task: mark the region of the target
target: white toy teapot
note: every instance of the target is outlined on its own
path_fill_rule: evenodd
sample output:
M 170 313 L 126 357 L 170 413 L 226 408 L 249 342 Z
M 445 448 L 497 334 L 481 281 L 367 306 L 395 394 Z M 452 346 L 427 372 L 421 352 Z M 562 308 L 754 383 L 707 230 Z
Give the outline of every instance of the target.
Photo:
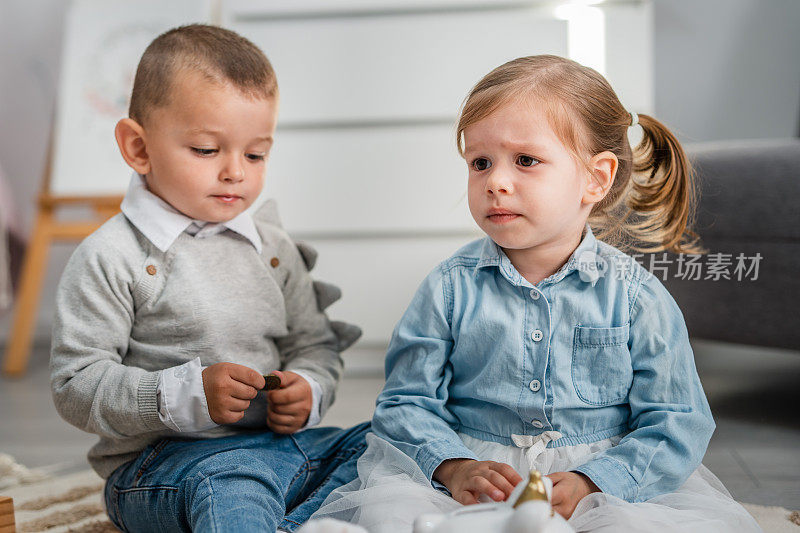
M 573 533 L 574 531 L 562 516 L 555 512 L 550 504 L 550 498 L 552 490 L 552 482 L 548 477 L 543 477 L 539 471 L 532 470 L 528 481 L 520 483 L 505 502 L 481 503 L 463 507 L 446 514 L 427 514 L 419 516 L 414 523 L 413 533 L 484 533 L 488 532 L 509 533 Z

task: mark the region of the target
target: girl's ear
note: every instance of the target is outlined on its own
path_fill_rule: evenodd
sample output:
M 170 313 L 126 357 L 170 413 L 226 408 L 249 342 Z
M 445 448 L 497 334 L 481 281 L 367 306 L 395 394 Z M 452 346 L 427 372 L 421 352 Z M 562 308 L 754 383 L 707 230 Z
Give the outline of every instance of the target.
M 122 156 L 128 165 L 139 174 L 144 175 L 150 173 L 150 163 L 149 156 L 146 149 L 145 132 L 141 125 L 132 119 L 128 118 L 124 118 L 119 121 L 115 128 L 115 137 Z
M 610 190 L 618 167 L 618 160 L 616 155 L 609 151 L 604 151 L 594 156 L 589 162 L 590 173 L 589 173 L 587 186 L 583 198 L 584 204 L 595 204 L 601 201 L 607 194 Z

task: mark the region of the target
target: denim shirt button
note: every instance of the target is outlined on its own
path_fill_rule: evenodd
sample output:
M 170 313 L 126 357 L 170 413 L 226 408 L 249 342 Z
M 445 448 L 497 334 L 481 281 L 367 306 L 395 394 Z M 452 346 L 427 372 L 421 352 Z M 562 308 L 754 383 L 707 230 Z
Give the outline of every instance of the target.
M 539 429 L 543 428 L 545 426 L 544 425 L 541 421 L 537 419 L 533 419 L 531 422 L 531 425 L 536 428 Z
M 530 297 L 534 300 L 538 300 L 540 296 L 539 292 L 535 289 L 531 289 L 530 292 Z
M 543 338 L 543 333 L 541 330 L 537 329 L 532 332 L 531 336 L 533 341 L 538 342 L 542 340 Z
M 532 380 L 529 385 L 529 388 L 534 392 L 536 392 L 540 390 L 541 386 L 541 382 L 538 380 Z

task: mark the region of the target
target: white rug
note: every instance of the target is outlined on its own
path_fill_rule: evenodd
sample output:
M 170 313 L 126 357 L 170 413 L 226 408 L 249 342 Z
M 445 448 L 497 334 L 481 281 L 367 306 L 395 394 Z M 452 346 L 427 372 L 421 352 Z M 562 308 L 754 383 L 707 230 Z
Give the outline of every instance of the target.
M 86 470 L 41 481 L 0 489 L 0 495 L 13 497 L 14 501 L 17 532 L 21 533 L 45 531 L 49 533 L 74 532 L 100 533 L 118 531 L 107 518 L 104 511 L 102 498 L 103 480 L 90 470 Z M 780 507 L 770 507 L 744 503 L 744 507 L 751 513 L 766 533 L 800 533 L 800 513 Z
M 109 532 L 118 531 L 107 518 L 102 499 L 103 481 L 92 469 L 52 478 L 47 480 L 29 484 L 25 484 L 0 490 L 0 495 L 12 497 L 14 501 L 16 529 L 18 533 L 29 532 Z

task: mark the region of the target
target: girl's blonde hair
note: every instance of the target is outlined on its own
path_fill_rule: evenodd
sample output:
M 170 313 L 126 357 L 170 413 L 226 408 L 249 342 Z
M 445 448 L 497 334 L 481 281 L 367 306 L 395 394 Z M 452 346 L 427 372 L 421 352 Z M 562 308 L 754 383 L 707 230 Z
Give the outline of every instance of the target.
M 595 70 L 558 56 L 541 55 L 515 59 L 493 70 L 477 83 L 463 104 L 456 131 L 456 140 L 459 153 L 464 156 L 463 136 L 466 128 L 485 118 L 502 106 L 514 101 L 535 102 L 542 105 L 555 132 L 568 149 L 585 165 L 592 156 L 604 151 L 613 152 L 620 162 L 613 183 L 604 199 L 593 207 L 588 220 L 598 238 L 622 249 L 649 252 L 668 250 L 680 253 L 700 253 L 699 237 L 691 229 L 698 196 L 694 174 L 686 155 L 675 136 L 660 122 L 651 116 L 640 114 L 638 120 L 644 132 L 643 138 L 633 152 L 627 134 L 632 115 L 623 107 L 607 80 Z

